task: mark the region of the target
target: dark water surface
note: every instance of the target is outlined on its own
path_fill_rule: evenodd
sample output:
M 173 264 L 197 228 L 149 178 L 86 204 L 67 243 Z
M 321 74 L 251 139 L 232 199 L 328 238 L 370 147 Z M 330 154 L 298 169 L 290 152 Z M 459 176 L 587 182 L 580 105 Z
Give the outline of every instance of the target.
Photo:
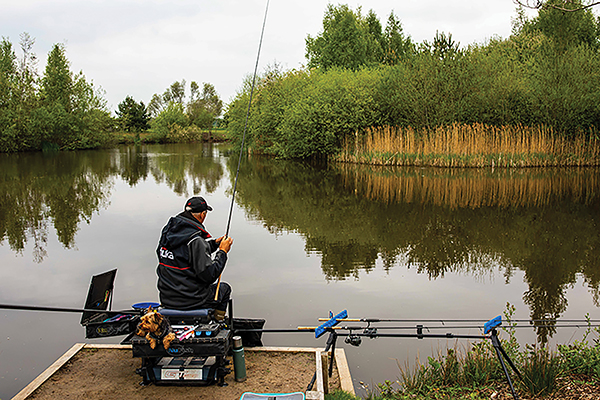
M 319 325 L 317 318 L 346 309 L 352 318 L 437 319 L 490 319 L 503 313 L 508 302 L 516 307 L 515 319 L 600 317 L 598 306 L 600 277 L 600 177 L 598 169 L 455 170 L 414 168 L 392 169 L 347 165 L 319 165 L 251 157 L 241 165 L 230 234 L 235 241 L 223 279 L 233 286 L 235 316 L 266 318 L 268 329 Z M 170 216 L 180 212 L 187 197 L 201 193 L 214 208 L 205 223 L 214 236 L 225 233 L 238 157 L 223 147 L 203 145 L 164 145 L 50 154 L 0 154 L 0 303 L 82 308 L 91 276 L 118 268 L 113 308 L 122 309 L 141 301 L 157 301 L 155 251 L 160 231 Z M 86 342 L 78 314 L 0 310 L 0 399 L 11 398 L 76 342 Z M 456 341 L 405 339 L 366 339 L 358 349 L 339 340 L 337 345 L 345 349 L 357 390 L 361 380 L 372 388 L 377 382 L 397 379 L 400 365 L 435 353 Z M 564 342 L 582 338 L 584 329 L 535 329 L 518 330 L 520 345 L 540 340 Z M 326 336 L 316 340 L 311 333 L 264 334 L 264 345 L 325 347 Z M 87 342 L 117 344 L 122 337 Z M 477 334 L 477 329 L 453 333 Z

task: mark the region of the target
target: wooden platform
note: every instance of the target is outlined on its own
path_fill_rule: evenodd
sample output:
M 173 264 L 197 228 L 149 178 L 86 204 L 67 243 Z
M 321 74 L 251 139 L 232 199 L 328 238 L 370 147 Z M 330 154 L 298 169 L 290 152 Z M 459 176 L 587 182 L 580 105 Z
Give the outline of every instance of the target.
M 135 373 L 135 369 L 140 367 L 141 359 L 132 357 L 131 345 L 96 345 L 79 343 L 75 345 L 13 398 L 13 400 L 68 399 L 87 400 L 170 398 L 181 400 L 192 399 L 239 399 L 244 392 L 267 393 L 276 393 L 305 392 L 306 399 L 323 399 L 326 392 L 340 389 L 354 394 L 351 376 L 343 349 L 336 349 L 335 356 L 334 373 L 332 379 L 323 373 L 327 366 L 327 355 L 319 348 L 295 348 L 267 347 L 245 348 L 247 379 L 243 382 L 235 382 L 233 370 L 225 379 L 226 387 L 220 387 L 215 385 L 204 387 L 154 386 L 140 386 L 141 377 Z M 315 372 L 317 377 L 313 390 L 305 391 Z

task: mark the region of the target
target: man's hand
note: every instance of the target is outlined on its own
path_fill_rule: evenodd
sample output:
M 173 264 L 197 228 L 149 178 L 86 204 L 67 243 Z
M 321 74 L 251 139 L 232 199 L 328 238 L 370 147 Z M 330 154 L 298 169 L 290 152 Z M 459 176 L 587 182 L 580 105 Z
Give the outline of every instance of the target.
M 219 244 L 219 249 L 224 251 L 224 252 L 228 253 L 232 245 L 233 241 L 234 240 L 230 237 L 226 237 L 224 236 L 217 239 L 216 238 L 216 242 Z

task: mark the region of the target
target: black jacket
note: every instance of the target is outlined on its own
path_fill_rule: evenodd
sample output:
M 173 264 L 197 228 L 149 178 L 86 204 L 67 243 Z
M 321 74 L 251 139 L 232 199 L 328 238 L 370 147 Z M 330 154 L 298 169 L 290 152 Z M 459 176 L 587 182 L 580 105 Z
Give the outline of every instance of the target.
M 218 279 L 225 267 L 227 259 L 227 253 L 221 250 L 201 223 L 196 220 L 189 212 L 184 212 L 176 216 L 171 217 L 163 229 L 157 250 L 159 263 L 157 268 L 158 280 L 157 286 L 160 293 L 160 302 L 164 307 L 185 310 L 201 308 L 209 301 L 210 292 L 209 287 Z M 218 249 L 213 260 L 210 255 Z

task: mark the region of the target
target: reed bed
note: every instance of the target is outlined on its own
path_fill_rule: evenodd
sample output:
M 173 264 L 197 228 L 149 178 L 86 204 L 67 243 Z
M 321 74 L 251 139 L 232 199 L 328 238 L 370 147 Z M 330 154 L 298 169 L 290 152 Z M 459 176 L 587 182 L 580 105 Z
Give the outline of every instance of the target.
M 340 172 L 345 186 L 354 192 L 370 199 L 391 203 L 403 202 L 407 203 L 430 204 L 454 208 L 505 207 L 526 206 L 542 206 L 568 198 L 572 201 L 588 204 L 600 196 L 600 176 L 598 167 L 586 168 L 558 168 L 549 170 L 539 168 L 517 169 L 464 169 L 420 168 L 410 167 L 401 169 L 377 166 L 342 164 L 338 164 L 337 168 Z
M 365 164 L 402 166 L 471 167 L 537 167 L 560 166 L 600 166 L 600 139 L 595 135 L 580 134 L 568 137 L 555 133 L 551 128 L 544 126 L 529 127 L 521 126 L 506 126 L 498 127 L 481 124 L 454 124 L 430 129 L 401 128 L 388 126 L 370 128 L 363 134 L 358 133 L 346 139 L 341 152 L 334 157 L 334 161 Z

